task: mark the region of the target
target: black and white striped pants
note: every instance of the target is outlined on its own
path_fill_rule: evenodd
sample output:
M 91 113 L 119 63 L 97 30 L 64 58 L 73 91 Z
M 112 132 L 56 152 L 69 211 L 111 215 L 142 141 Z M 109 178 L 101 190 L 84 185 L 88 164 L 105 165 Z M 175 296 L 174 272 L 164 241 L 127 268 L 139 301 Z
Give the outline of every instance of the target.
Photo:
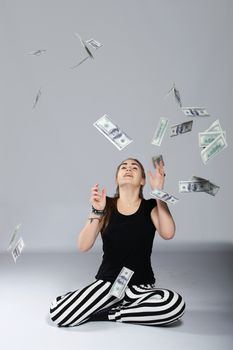
M 185 308 L 185 303 L 183 299 L 177 292 L 170 290 L 161 288 L 157 288 L 153 285 L 138 285 L 127 286 L 124 296 L 120 300 L 108 293 L 112 285 L 110 281 L 96 280 L 94 282 L 81 289 L 76 290 L 55 298 L 50 307 L 50 312 L 51 320 L 57 325 L 61 327 L 77 326 L 91 320 L 91 316 L 100 310 L 108 309 L 107 317 L 109 321 L 113 321 L 146 325 L 167 325 L 177 320 L 183 315 Z

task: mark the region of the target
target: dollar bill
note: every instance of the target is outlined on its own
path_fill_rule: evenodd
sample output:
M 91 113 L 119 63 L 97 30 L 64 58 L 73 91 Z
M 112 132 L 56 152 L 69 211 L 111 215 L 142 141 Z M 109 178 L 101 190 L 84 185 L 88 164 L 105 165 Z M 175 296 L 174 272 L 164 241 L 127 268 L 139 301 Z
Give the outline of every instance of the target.
M 8 250 L 10 250 L 11 249 L 14 242 L 17 234 L 19 230 L 22 225 L 21 223 L 17 225 L 16 226 L 14 229 L 9 245 L 7 249 Z
M 209 128 L 204 131 L 205 132 L 221 132 L 223 131 L 221 127 L 219 119 L 218 119 L 214 121 Z
M 215 196 L 219 190 L 220 188 L 221 187 L 213 183 L 206 179 L 200 177 L 194 176 L 192 176 L 191 180 L 203 181 L 204 182 L 209 182 L 209 190 L 205 192 L 213 196 Z
M 199 147 L 203 148 L 208 146 L 215 138 L 221 134 L 221 132 L 219 131 L 212 131 L 210 132 L 202 132 L 198 133 L 199 143 Z M 226 132 L 224 131 L 222 132 L 225 139 L 226 139 Z
M 20 238 L 16 244 L 13 250 L 12 249 L 12 254 L 15 264 L 16 262 L 16 261 L 21 254 L 22 251 L 25 245 L 23 240 L 21 236 Z
M 179 191 L 180 193 L 199 192 L 206 192 L 210 190 L 210 185 L 208 181 L 202 181 L 196 180 L 192 179 L 194 180 L 185 180 L 179 181 Z
M 127 146 L 133 141 L 125 132 L 121 131 L 117 125 L 111 121 L 111 119 L 105 114 L 100 118 L 93 124 L 104 136 L 118 148 L 118 150 L 121 150 Z
M 201 157 L 204 164 L 205 164 L 211 159 L 214 157 L 224 149 L 227 147 L 227 143 L 222 133 L 220 133 L 220 135 L 215 138 L 208 146 L 201 151 Z
M 192 126 L 193 122 L 191 119 L 190 121 L 181 123 L 182 124 L 177 124 L 172 126 L 171 128 L 170 137 L 177 136 L 184 133 L 190 132 L 192 130 Z
M 41 95 L 42 93 L 40 88 L 37 94 L 33 105 L 33 110 L 35 108 L 38 102 Z
M 94 57 L 88 47 L 84 41 L 78 33 L 75 33 L 75 34 L 79 39 L 81 43 L 86 51 L 90 58 L 94 59 Z
M 90 39 L 88 40 L 84 41 L 92 47 L 92 48 L 96 50 L 97 49 L 103 46 L 104 45 L 94 39 Z
M 131 278 L 134 273 L 135 272 L 126 267 L 123 267 L 113 284 L 109 292 L 109 294 L 110 294 L 120 299 L 124 294 L 126 288 Z
M 152 162 L 155 169 L 158 162 L 159 164 L 161 160 L 164 166 L 164 162 L 162 154 L 160 154 L 160 155 L 152 157 Z
M 173 86 L 168 92 L 165 97 L 166 97 L 172 92 L 174 93 L 175 99 L 177 103 L 178 103 L 181 108 L 182 106 L 180 94 L 178 89 L 176 87 L 174 82 Z
M 151 144 L 158 146 L 160 146 L 163 138 L 167 129 L 169 121 L 165 118 L 160 118 L 158 125 L 155 131 L 152 139 Z
M 88 56 L 86 57 L 79 62 L 75 65 L 69 68 L 73 69 L 77 67 L 87 60 L 87 59 L 91 58 Z
M 47 51 L 44 49 L 40 49 L 38 50 L 29 52 L 28 54 L 31 55 L 35 56 L 39 56 Z
M 178 202 L 179 200 L 179 199 L 172 195 L 162 190 L 156 189 L 154 189 L 151 193 L 150 192 L 151 196 L 157 199 L 159 199 L 169 204 L 174 204 Z
M 181 109 L 183 112 L 185 116 L 191 116 L 189 117 L 198 116 L 202 117 L 206 116 L 209 116 L 209 114 L 205 108 L 199 107 L 182 107 Z

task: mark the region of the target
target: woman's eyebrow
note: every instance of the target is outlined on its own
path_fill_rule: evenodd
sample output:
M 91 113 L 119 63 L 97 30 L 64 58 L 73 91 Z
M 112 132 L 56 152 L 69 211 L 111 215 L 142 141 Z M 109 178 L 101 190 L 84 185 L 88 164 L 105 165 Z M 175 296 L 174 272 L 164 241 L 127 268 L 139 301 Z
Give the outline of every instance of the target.
M 131 165 L 135 165 L 139 167 L 140 166 L 136 163 L 131 163 Z M 125 162 L 120 165 L 122 166 L 123 165 L 127 165 L 129 163 Z

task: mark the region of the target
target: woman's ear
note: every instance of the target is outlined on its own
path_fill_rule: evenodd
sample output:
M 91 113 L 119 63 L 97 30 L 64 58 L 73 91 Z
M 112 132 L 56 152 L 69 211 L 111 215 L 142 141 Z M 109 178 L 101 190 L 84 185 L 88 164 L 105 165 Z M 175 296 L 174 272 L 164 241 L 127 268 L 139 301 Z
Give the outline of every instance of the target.
M 141 185 L 144 186 L 146 182 L 146 179 L 143 178 L 141 181 Z

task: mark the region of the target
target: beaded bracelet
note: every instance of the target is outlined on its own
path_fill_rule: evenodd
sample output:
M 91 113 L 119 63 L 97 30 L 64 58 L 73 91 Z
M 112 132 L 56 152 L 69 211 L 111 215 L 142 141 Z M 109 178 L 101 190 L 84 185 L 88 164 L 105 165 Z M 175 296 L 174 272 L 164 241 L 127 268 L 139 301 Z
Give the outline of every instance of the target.
M 91 217 L 87 219 L 91 222 L 89 223 L 92 223 L 93 220 L 96 220 L 101 221 L 101 218 L 100 218 Z
M 105 209 L 101 210 L 98 210 L 93 207 L 93 204 L 92 207 L 92 213 L 96 214 L 97 215 L 104 215 L 105 213 Z

